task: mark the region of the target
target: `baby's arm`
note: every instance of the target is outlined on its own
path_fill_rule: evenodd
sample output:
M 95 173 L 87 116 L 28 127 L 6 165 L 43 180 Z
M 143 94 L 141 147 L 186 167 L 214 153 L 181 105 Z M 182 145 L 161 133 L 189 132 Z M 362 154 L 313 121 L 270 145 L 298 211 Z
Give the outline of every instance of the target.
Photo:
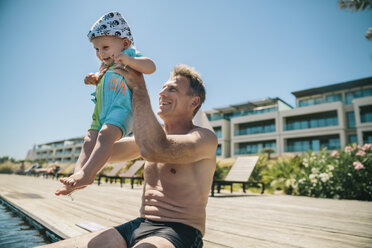
M 109 67 L 105 65 L 102 63 L 99 70 L 101 71 L 94 73 L 88 73 L 85 78 L 84 81 L 85 84 L 90 85 L 97 85 L 99 81 L 107 71 Z
M 150 58 L 144 57 L 131 57 L 121 52 L 114 55 L 115 57 L 115 63 L 120 63 L 126 65 L 139 72 L 146 74 L 151 74 L 155 72 L 156 68 L 155 64 Z

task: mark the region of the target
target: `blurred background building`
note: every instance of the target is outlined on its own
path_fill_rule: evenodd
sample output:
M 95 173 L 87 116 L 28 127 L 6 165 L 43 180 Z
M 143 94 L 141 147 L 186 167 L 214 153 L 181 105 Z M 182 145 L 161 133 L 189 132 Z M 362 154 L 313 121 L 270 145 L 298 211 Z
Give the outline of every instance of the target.
M 274 150 L 273 155 L 288 153 L 306 152 L 308 150 L 319 151 L 323 146 L 330 150 L 342 148 L 348 144 L 357 143 L 357 144 L 372 143 L 372 77 L 298 91 L 292 93 L 296 98 L 296 108 L 291 106 L 280 98 L 267 98 L 204 111 L 218 138 L 217 156 L 225 158 L 236 156 L 260 153 L 263 148 L 270 148 Z M 27 160 L 45 160 L 49 162 L 76 162 L 81 151 L 84 137 L 79 137 L 36 145 L 29 151 L 26 157 Z M 198 114 L 199 123 L 205 122 Z

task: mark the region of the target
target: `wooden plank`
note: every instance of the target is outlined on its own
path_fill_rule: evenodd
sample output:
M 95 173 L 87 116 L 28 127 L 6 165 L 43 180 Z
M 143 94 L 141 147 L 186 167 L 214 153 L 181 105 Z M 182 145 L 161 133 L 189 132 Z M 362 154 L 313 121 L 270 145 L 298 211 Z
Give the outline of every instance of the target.
M 222 193 L 210 198 L 207 207 L 207 216 L 206 233 L 204 239 L 204 248 L 249 247 L 368 247 L 372 247 L 372 202 L 345 200 L 319 199 L 306 197 L 275 195 L 264 195 L 235 193 Z M 7 200 L 20 207 L 67 237 L 77 236 L 88 232 L 75 224 L 92 222 L 104 226 L 114 226 L 138 217 L 141 202 L 142 186 L 137 186 L 132 190 L 128 184 L 121 188 L 117 185 L 105 184 L 99 187 L 95 184 L 72 194 L 73 201 L 68 197 L 56 197 L 53 192 L 61 185 L 57 180 L 26 176 L 8 175 L 0 175 L 0 195 Z

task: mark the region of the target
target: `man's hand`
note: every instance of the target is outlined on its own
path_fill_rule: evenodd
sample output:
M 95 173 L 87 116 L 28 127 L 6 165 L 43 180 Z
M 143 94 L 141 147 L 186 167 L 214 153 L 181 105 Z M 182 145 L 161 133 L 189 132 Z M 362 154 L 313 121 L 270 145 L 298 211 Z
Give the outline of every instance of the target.
M 133 91 L 139 89 L 143 88 L 142 89 L 146 87 L 145 81 L 142 73 L 138 72 L 134 70 L 129 67 L 119 63 L 117 64 L 115 64 L 112 71 L 124 77 L 125 80 L 130 90 L 131 89 Z
M 67 195 L 76 190 L 79 189 L 83 188 L 93 183 L 94 181 L 94 177 L 93 180 L 88 178 L 84 173 L 82 169 L 69 177 L 67 178 L 61 178 L 60 181 L 63 185 L 61 189 L 57 190 L 55 193 L 57 195 Z

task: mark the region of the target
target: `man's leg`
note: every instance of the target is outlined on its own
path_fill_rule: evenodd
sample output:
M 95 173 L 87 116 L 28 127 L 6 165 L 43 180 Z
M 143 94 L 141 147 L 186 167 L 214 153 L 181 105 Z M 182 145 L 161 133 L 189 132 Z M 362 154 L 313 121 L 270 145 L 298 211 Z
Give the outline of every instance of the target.
M 175 247 L 171 242 L 164 238 L 155 236 L 151 236 L 153 237 L 149 237 L 142 240 L 137 243 L 136 244 L 133 248 L 175 248 Z
M 125 240 L 115 228 L 110 228 L 102 230 L 96 232 L 90 233 L 76 237 L 61 241 L 47 245 L 41 246 L 39 247 L 48 248 L 127 248 Z

